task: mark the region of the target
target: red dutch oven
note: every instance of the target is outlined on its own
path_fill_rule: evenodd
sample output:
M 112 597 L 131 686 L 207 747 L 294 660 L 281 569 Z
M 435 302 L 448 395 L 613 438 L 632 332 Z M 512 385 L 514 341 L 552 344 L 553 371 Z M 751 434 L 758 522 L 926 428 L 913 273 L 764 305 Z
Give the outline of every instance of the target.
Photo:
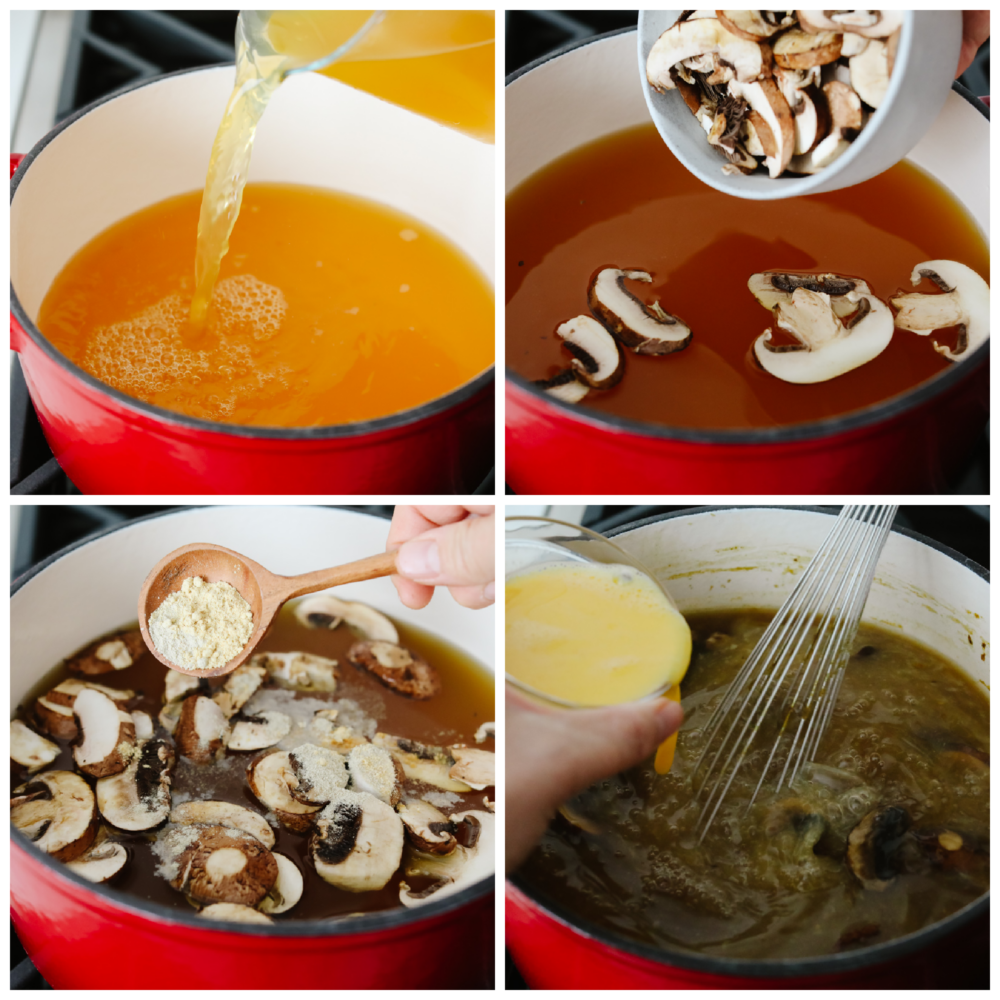
M 555 400 L 508 368 L 506 376 L 506 481 L 520 494 L 607 492 L 608 482 L 629 493 L 733 494 L 858 492 L 920 493 L 941 491 L 957 479 L 987 421 L 989 401 L 989 342 L 966 359 L 905 394 L 845 416 L 794 426 L 731 431 L 665 427 L 622 418 Z M 557 158 L 582 144 L 650 120 L 638 76 L 635 30 L 601 36 L 533 63 L 509 77 L 506 89 L 506 188 L 508 192 Z M 935 178 L 961 201 L 985 234 L 989 232 L 989 125 L 987 108 L 956 85 L 937 120 L 907 158 Z
M 86 882 L 35 848 L 12 827 L 10 874 L 12 919 L 26 952 L 50 985 L 57 989 L 254 989 L 485 988 L 491 985 L 495 934 L 493 877 L 437 902 L 327 922 L 278 919 L 270 926 L 208 921 L 194 914 L 148 903 L 113 888 Z M 340 509 L 251 507 L 186 509 L 145 519 L 98 534 L 56 554 L 13 583 L 11 603 L 11 704 L 18 705 L 55 663 L 96 636 L 135 619 L 137 594 L 147 572 L 166 552 L 194 540 L 208 539 L 246 554 L 276 572 L 289 575 L 315 568 L 318 551 L 333 564 L 373 554 L 384 547 L 388 524 L 382 519 Z M 493 614 L 462 609 L 445 595 L 422 612 L 403 608 L 386 578 L 337 589 L 340 595 L 375 605 L 401 619 L 443 636 L 493 668 Z
M 638 943 L 583 919 L 515 874 L 506 885 L 506 944 L 529 987 L 537 989 L 818 988 L 959 988 L 988 980 L 989 938 L 988 894 L 936 924 L 894 940 L 820 958 L 769 960 L 733 959 Z M 802 568 L 828 532 L 832 515 L 812 508 L 701 508 L 650 519 L 613 533 L 615 542 L 642 561 L 667 588 L 683 612 L 761 607 L 767 593 L 776 607 L 795 584 L 795 567 Z M 989 587 L 987 571 L 958 553 L 912 532 L 897 530 L 888 539 L 863 619 L 909 636 L 946 657 L 989 692 Z
M 329 427 L 273 428 L 230 425 L 183 416 L 133 399 L 97 380 L 64 358 L 35 327 L 39 307 L 54 277 L 80 247 L 116 221 L 157 201 L 203 187 L 213 139 L 232 85 L 232 67 L 178 73 L 143 82 L 93 104 L 63 121 L 25 157 L 11 159 L 11 346 L 19 355 L 29 391 L 48 443 L 64 471 L 85 494 L 183 494 L 471 493 L 493 465 L 494 380 L 492 367 L 439 399 L 392 416 Z M 458 245 L 491 281 L 493 276 L 494 148 L 316 74 L 298 74 L 281 86 L 258 129 L 249 180 L 293 183 L 332 188 L 379 201 L 422 219 Z

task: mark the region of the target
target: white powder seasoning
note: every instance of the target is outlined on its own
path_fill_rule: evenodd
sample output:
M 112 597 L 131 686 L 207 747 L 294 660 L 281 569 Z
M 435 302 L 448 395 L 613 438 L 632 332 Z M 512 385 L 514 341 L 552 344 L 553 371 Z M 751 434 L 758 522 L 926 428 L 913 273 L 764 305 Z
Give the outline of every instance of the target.
M 253 620 L 250 606 L 233 586 L 224 582 L 209 583 L 199 577 L 189 577 L 183 581 L 181 589 L 169 595 L 149 617 L 148 626 L 150 636 L 157 651 L 172 663 L 185 668 L 208 670 L 223 666 L 242 651 L 252 634 Z

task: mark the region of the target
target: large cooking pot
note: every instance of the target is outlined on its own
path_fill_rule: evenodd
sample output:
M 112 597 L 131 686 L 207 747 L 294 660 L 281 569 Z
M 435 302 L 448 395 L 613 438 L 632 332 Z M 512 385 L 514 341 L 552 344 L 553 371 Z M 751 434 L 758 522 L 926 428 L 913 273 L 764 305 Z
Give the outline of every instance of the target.
M 21 941 L 39 971 L 55 989 L 263 989 L 472 988 L 489 986 L 494 948 L 494 889 L 492 877 L 441 901 L 333 922 L 282 920 L 268 926 L 208 921 L 87 882 L 30 845 L 24 836 L 12 828 L 10 871 L 12 916 Z M 384 548 L 389 523 L 379 518 L 339 509 L 246 507 L 188 509 L 133 522 L 66 548 L 15 581 L 11 601 L 11 703 L 15 706 L 55 663 L 95 637 L 135 619 L 137 595 L 146 573 L 167 551 L 193 541 L 211 541 L 239 551 L 284 576 L 370 555 Z M 338 595 L 371 603 L 400 619 L 441 635 L 493 669 L 493 612 L 468 611 L 442 593 L 419 613 L 402 606 L 388 578 L 337 588 Z
M 395 415 L 336 426 L 287 429 L 228 425 L 182 415 L 133 399 L 87 374 L 56 351 L 35 325 L 39 307 L 53 279 L 76 250 L 113 223 L 160 200 L 203 187 L 212 143 L 233 83 L 231 66 L 173 74 L 141 83 L 91 105 L 57 125 L 21 162 L 11 184 L 11 346 L 19 352 L 28 388 L 49 445 L 66 474 L 84 493 L 153 494 L 472 492 L 492 466 L 494 390 L 492 368 L 440 398 Z M 456 243 L 491 281 L 494 273 L 494 149 L 318 74 L 297 74 L 280 87 L 257 131 L 249 181 L 296 183 L 335 189 L 373 199 L 414 215 Z
M 988 418 L 989 345 L 904 395 L 854 413 L 807 424 L 747 430 L 705 430 L 657 426 L 557 401 L 508 368 L 506 380 L 506 479 L 514 490 L 526 494 L 606 492 L 609 481 L 623 492 L 726 493 L 937 492 L 956 480 Z M 592 140 L 650 120 L 638 74 L 636 32 L 626 31 L 602 36 L 530 65 L 510 78 L 506 89 L 506 188 L 508 192 L 558 157 Z M 955 87 L 934 124 L 907 158 L 938 180 L 962 202 L 985 234 L 989 232 L 989 125 L 987 108 Z
M 904 988 L 958 987 L 987 980 L 989 955 L 988 896 L 984 896 L 943 921 L 902 938 L 832 956 L 795 960 L 733 960 L 637 943 L 585 921 L 514 874 L 506 885 L 506 943 L 527 983 L 535 989 L 879 987 Z M 778 605 L 791 590 L 808 557 L 819 547 L 832 522 L 832 514 L 803 508 L 702 508 L 648 520 L 615 533 L 614 541 L 642 561 L 668 589 L 682 611 L 721 610 Z M 986 571 L 964 556 L 911 532 L 895 531 L 886 542 L 863 620 L 903 633 L 946 657 L 989 691 L 989 585 Z

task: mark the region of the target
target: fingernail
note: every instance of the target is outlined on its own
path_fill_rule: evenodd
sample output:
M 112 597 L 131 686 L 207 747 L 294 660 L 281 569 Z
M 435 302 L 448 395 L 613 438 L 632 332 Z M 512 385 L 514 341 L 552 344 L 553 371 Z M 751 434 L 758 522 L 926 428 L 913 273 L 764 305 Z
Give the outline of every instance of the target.
M 417 581 L 429 581 L 438 577 L 441 571 L 439 551 L 436 541 L 430 540 L 416 540 L 403 544 L 398 551 L 397 558 L 397 569 L 401 575 Z

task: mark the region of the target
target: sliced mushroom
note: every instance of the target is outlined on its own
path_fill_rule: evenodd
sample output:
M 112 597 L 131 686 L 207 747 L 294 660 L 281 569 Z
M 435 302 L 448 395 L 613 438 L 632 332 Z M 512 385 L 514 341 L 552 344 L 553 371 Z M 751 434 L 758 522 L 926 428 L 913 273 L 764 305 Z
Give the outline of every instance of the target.
M 880 107 L 885 97 L 890 80 L 890 68 L 888 60 L 888 48 L 885 42 L 872 39 L 861 53 L 850 58 L 849 62 L 851 85 L 859 98 L 869 106 L 876 109 Z
M 319 807 L 329 802 L 339 791 L 347 786 L 349 777 L 347 765 L 343 756 L 335 751 L 312 744 L 304 744 L 289 752 L 288 757 L 291 774 L 287 779 L 288 790 L 292 797 L 302 803 Z
M 141 633 L 138 629 L 119 632 L 96 641 L 66 661 L 67 668 L 72 672 L 93 675 L 127 668 L 147 651 Z
M 495 785 L 495 755 L 491 752 L 475 748 L 454 746 L 449 749 L 456 762 L 449 771 L 449 776 L 464 782 L 474 789 L 479 790 Z
M 291 859 L 280 853 L 272 854 L 278 866 L 278 876 L 274 885 L 267 895 L 260 903 L 258 907 L 261 912 L 272 914 L 285 913 L 298 903 L 302 896 L 304 883 L 302 872 Z
M 767 271 L 752 275 L 748 281 L 748 288 L 762 306 L 770 311 L 781 303 L 789 303 L 796 288 L 805 288 L 811 291 L 824 293 L 830 297 L 832 307 L 837 316 L 843 318 L 856 312 L 860 299 L 872 295 L 869 286 L 863 280 L 827 273 Z
M 898 10 L 885 11 L 796 11 L 800 29 L 812 33 L 831 32 L 855 33 L 867 38 L 883 38 L 889 36 L 901 27 L 903 20 L 903 12 Z
M 397 812 L 404 825 L 407 837 L 417 850 L 428 854 L 443 855 L 451 853 L 457 846 L 457 840 L 455 836 L 455 824 L 438 809 L 430 803 L 419 799 L 399 803 Z
M 305 598 L 295 606 L 296 617 L 304 624 L 311 628 L 322 628 L 335 629 L 343 622 L 363 639 L 398 643 L 398 633 L 392 622 L 382 613 L 362 603 L 344 601 L 327 594 L 319 594 Z
M 477 730 L 474 737 L 476 743 L 483 743 L 489 738 L 495 738 L 495 722 L 491 721 L 482 724 Z
M 66 863 L 66 868 L 93 883 L 99 883 L 107 881 L 120 871 L 128 859 L 128 853 L 124 846 L 118 843 L 108 841 L 92 849 L 77 859 Z
M 581 401 L 589 392 L 589 386 L 578 380 L 576 372 L 570 368 L 560 372 L 550 380 L 537 380 L 533 383 L 551 396 L 563 402 L 575 404 Z
M 754 342 L 755 356 L 763 368 L 771 374 L 785 381 L 798 384 L 810 384 L 834 378 L 870 361 L 888 346 L 893 333 L 892 316 L 887 306 L 872 295 L 860 299 L 855 316 L 842 321 L 833 309 L 830 296 L 801 287 L 795 290 L 790 301 L 778 303 L 774 311 L 776 324 L 794 335 L 798 344 L 774 346 L 770 328 Z
M 135 710 L 129 713 L 134 725 L 136 734 L 136 739 L 140 742 L 148 740 L 152 738 L 154 734 L 154 728 L 152 718 L 148 713 L 139 710 Z
M 12 792 L 11 823 L 23 834 L 33 841 L 35 846 L 61 861 L 71 861 L 86 852 L 93 842 L 97 831 L 97 811 L 94 795 L 86 781 L 78 775 L 68 771 L 50 771 L 38 775 Z
M 33 773 L 50 763 L 59 755 L 60 747 L 40 735 L 30 728 L 21 720 L 12 720 L 10 726 L 10 758 Z
M 193 695 L 184 700 L 177 726 L 173 734 L 180 754 L 200 764 L 206 764 L 221 758 L 224 754 L 230 733 L 230 727 L 222 710 L 217 703 L 207 696 Z
M 765 163 L 772 178 L 780 176 L 788 165 L 795 148 L 795 124 L 789 104 L 773 80 L 763 80 L 744 84 L 735 81 L 729 85 L 729 93 L 744 100 L 767 124 L 773 139 L 774 153 L 765 157 Z
M 399 802 L 402 790 L 401 785 L 404 775 L 400 763 L 385 749 L 370 743 L 351 749 L 348 758 L 347 765 L 350 775 L 350 786 L 352 790 L 368 792 L 393 807 Z
M 761 11 L 719 11 L 714 12 L 724 28 L 738 37 L 757 42 L 765 41 L 795 22 L 788 16 L 775 16 L 785 12 Z
M 962 360 L 978 348 L 989 337 L 989 285 L 974 271 L 965 265 L 953 261 L 935 260 L 918 264 L 911 274 L 911 283 L 916 287 L 923 278 L 927 278 L 941 289 L 943 294 L 906 293 L 892 298 L 891 303 L 898 311 L 894 322 L 897 327 L 926 336 L 934 331 L 951 327 L 959 327 L 959 340 L 955 351 L 934 341 L 934 349 L 953 361 Z
M 269 653 L 254 654 L 250 659 L 249 664 L 264 667 L 279 686 L 296 690 L 333 692 L 336 687 L 336 671 L 337 661 L 305 652 Z
M 290 783 L 298 787 L 298 779 L 294 772 L 287 752 L 277 751 L 253 761 L 247 771 L 248 784 L 252 792 L 261 803 L 274 813 L 281 824 L 293 832 L 304 833 L 310 829 L 321 806 L 301 802 L 291 794 Z
M 166 672 L 164 696 L 165 703 L 180 701 L 192 693 L 209 694 L 209 686 L 206 678 L 197 677 L 168 668 Z
M 383 888 L 398 868 L 402 857 L 403 839 L 403 826 L 399 817 L 391 807 L 368 793 L 342 790 L 322 811 L 317 819 L 315 832 L 310 841 L 310 849 L 317 872 L 325 881 L 347 891 L 362 892 Z
M 58 738 L 73 739 L 80 733 L 73 712 L 73 706 L 79 693 L 86 689 L 98 691 L 108 697 L 121 709 L 125 709 L 128 701 L 135 696 L 135 691 L 114 689 L 95 683 L 70 677 L 36 700 L 34 714 L 40 725 L 50 734 Z
M 385 686 L 407 697 L 417 700 L 427 700 L 440 692 L 441 682 L 437 671 L 421 657 L 405 648 L 392 643 L 377 641 L 373 642 L 358 642 L 352 645 L 347 655 L 348 660 L 355 666 L 369 671 Z
M 73 750 L 74 761 L 81 770 L 95 777 L 116 774 L 124 771 L 132 759 L 135 742 L 135 727 L 130 715 L 118 708 L 111 699 L 97 690 L 86 688 L 75 697 L 73 709 L 82 736 L 81 741 Z
M 345 725 L 337 725 L 333 720 L 326 718 L 322 710 L 316 713 L 310 724 L 310 733 L 318 745 L 334 750 L 342 754 L 347 754 L 354 747 L 364 745 L 370 742 L 364 735 Z
M 493 875 L 495 868 L 495 815 L 480 811 L 468 811 L 452 815 L 450 819 L 456 826 L 465 828 L 466 839 L 451 854 L 443 856 L 415 855 L 407 860 L 406 876 L 433 876 L 438 880 L 426 890 L 412 894 L 406 882 L 400 883 L 400 902 L 407 907 L 417 906 L 431 899 L 439 899 L 457 892 Z
M 377 732 L 372 743 L 386 749 L 400 762 L 407 778 L 446 790 L 463 793 L 473 790 L 468 784 L 449 776 L 449 772 L 456 762 L 453 756 L 441 747 L 425 745 L 414 741 Z
M 212 700 L 218 704 L 226 718 L 230 719 L 245 705 L 266 679 L 268 673 L 263 666 L 251 664 L 243 664 L 227 676 L 223 689 L 212 695 Z
M 278 878 L 278 866 L 271 852 L 251 834 L 228 827 L 195 825 L 176 828 L 166 834 L 167 842 L 173 836 L 197 833 L 192 843 L 186 835 L 187 844 L 177 855 L 177 874 L 169 880 L 173 888 L 183 892 L 198 903 L 230 902 L 254 907 L 269 893 Z
M 603 326 L 590 316 L 581 315 L 562 323 L 555 332 L 573 356 L 572 367 L 577 372 L 577 378 L 593 388 L 606 389 L 616 385 L 624 375 L 624 362 L 619 345 Z
M 267 748 L 280 742 L 291 730 L 292 721 L 290 717 L 278 711 L 263 711 L 257 714 L 237 721 L 233 726 L 228 745 L 228 750 L 241 751 L 250 751 Z
M 794 28 L 781 35 L 772 48 L 775 63 L 782 68 L 791 69 L 805 69 L 831 63 L 840 57 L 842 45 L 842 34 L 832 32 L 810 33 Z
M 273 924 L 271 918 L 259 910 L 249 906 L 233 903 L 214 903 L 204 907 L 199 911 L 199 915 L 214 920 L 261 924 Z
M 848 839 L 847 862 L 850 869 L 865 889 L 883 892 L 892 882 L 899 871 L 899 854 L 902 838 L 910 824 L 910 816 L 904 808 L 897 806 L 873 810 L 864 816 L 851 832 Z
M 271 850 L 275 843 L 274 834 L 270 826 L 262 816 L 245 807 L 223 801 L 211 800 L 196 800 L 182 803 L 170 811 L 169 818 L 171 823 L 182 825 L 196 824 L 214 826 L 222 826 L 240 830 L 250 834 Z
M 644 270 L 611 268 L 600 269 L 592 278 L 588 290 L 588 304 L 593 314 L 622 343 L 634 349 L 637 354 L 666 354 L 683 349 L 690 341 L 692 333 L 677 317 L 669 315 L 656 303 L 652 308 L 639 301 L 624 285 L 625 278 L 651 284 L 652 276 Z
M 171 776 L 175 761 L 174 749 L 164 740 L 149 740 L 139 746 L 129 766 L 121 773 L 99 778 L 95 789 L 98 808 L 105 819 L 118 829 L 136 831 L 152 829 L 167 818 L 171 805 Z

